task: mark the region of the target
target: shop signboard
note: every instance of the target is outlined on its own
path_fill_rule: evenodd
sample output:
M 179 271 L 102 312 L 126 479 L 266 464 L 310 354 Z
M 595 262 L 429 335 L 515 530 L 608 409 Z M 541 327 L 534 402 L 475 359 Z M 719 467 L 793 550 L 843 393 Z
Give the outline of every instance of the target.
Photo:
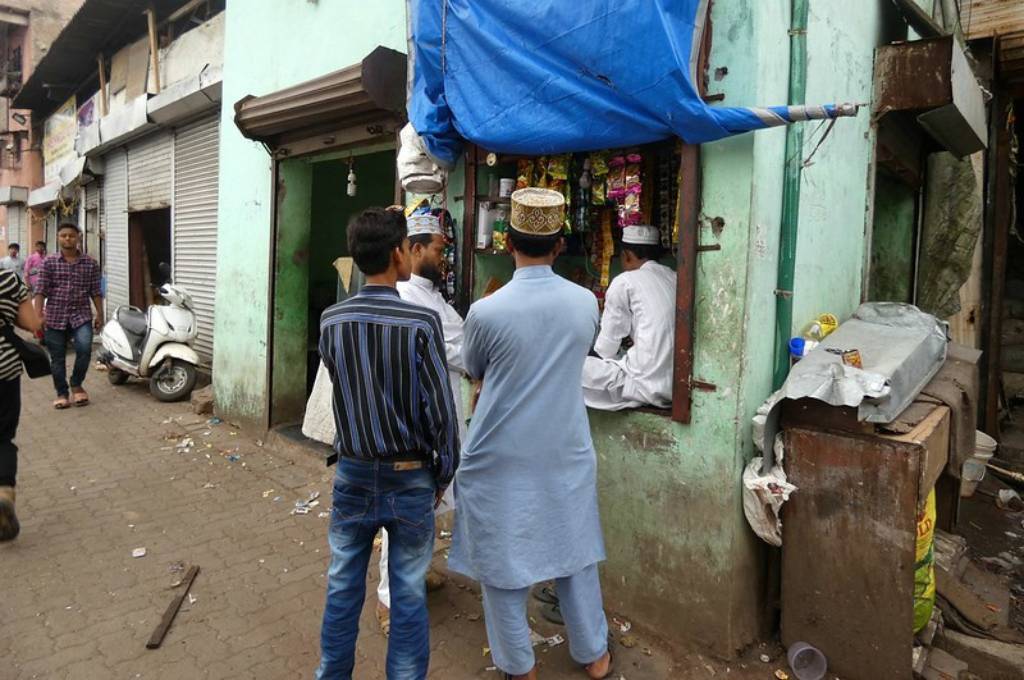
M 46 120 L 44 126 L 43 149 L 45 184 L 58 180 L 60 171 L 65 164 L 76 158 L 75 141 L 77 129 L 77 115 L 76 98 L 72 96 Z

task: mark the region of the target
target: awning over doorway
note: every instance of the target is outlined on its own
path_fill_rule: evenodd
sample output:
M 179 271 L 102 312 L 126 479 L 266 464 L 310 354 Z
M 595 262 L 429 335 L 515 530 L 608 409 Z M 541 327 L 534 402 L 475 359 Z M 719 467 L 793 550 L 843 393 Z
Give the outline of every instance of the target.
M 56 199 L 61 189 L 61 184 L 59 180 L 55 180 L 45 185 L 30 192 L 28 198 L 28 207 L 43 207 L 53 203 Z
M 344 143 L 356 143 L 382 134 L 379 125 L 404 121 L 406 105 L 406 55 L 380 45 L 358 63 L 315 79 L 262 96 L 246 96 L 235 104 L 235 123 L 245 137 L 276 147 L 291 141 L 338 131 L 349 131 Z
M 102 175 L 102 160 L 98 158 L 89 158 L 81 156 L 75 160 L 68 163 L 62 168 L 59 174 L 61 187 L 66 187 L 75 183 L 84 185 L 92 181 L 97 177 Z

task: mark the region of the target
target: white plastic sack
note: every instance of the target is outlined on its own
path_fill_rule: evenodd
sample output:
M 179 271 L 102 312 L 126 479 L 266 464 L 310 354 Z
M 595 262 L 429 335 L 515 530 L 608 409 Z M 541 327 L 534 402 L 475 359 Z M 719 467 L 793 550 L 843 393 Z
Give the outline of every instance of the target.
M 752 459 L 743 473 L 743 503 L 744 513 L 750 526 L 761 539 L 777 548 L 782 545 L 782 525 L 780 517 L 781 507 L 798 488 L 788 482 L 782 465 L 783 451 L 782 435 L 777 435 L 774 447 L 775 463 L 769 470 L 761 470 L 765 460 L 760 456 Z
M 417 194 L 433 194 L 441 192 L 445 184 L 447 171 L 438 165 L 432 157 L 428 155 L 426 148 L 421 138 L 409 122 L 400 131 L 401 146 L 397 158 L 397 169 L 402 186 L 405 191 Z
M 302 426 L 302 433 L 309 438 L 333 447 L 336 431 L 333 415 L 333 387 L 328 373 L 323 363 L 321 362 L 316 376 L 312 392 L 309 398 Z

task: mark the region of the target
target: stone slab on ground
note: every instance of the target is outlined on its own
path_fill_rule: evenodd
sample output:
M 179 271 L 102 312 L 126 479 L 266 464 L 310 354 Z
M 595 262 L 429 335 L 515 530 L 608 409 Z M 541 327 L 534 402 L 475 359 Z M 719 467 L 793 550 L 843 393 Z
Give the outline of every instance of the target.
M 1005 643 L 993 640 L 978 638 L 947 630 L 938 638 L 937 645 L 959 659 L 967 663 L 970 672 L 986 680 L 1024 680 L 1024 646 Z

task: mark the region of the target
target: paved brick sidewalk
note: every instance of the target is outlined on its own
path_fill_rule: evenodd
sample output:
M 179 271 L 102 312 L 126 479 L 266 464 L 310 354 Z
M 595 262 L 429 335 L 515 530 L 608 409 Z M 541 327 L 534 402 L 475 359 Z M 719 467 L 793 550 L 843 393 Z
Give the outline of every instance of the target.
M 235 432 L 228 423 L 212 426 L 182 405 L 161 405 L 140 382 L 112 389 L 102 373 L 91 371 L 87 384 L 94 402 L 88 407 L 55 413 L 48 382 L 23 380 L 24 402 L 18 443 L 21 448 L 18 504 L 23 533 L 17 541 L 0 546 L 0 678 L 93 679 L 165 678 L 179 680 L 245 678 L 310 678 L 318 659 L 318 626 L 323 604 L 327 520 L 318 514 L 329 509 L 330 472 L 309 455 L 271 450 Z M 490 665 L 478 596 L 471 583 L 457 579 L 431 597 L 432 647 L 431 679 L 497 678 Z M 629 680 L 695 677 L 771 677 L 768 666 L 716 664 L 695 656 L 673 660 L 641 638 L 636 647 L 618 651 L 620 676 Z M 202 566 L 192 591 L 196 601 L 185 604 L 160 650 L 145 650 L 145 643 L 174 595 L 175 563 Z M 383 679 L 384 639 L 375 626 L 371 594 L 363 615 L 356 678 Z M 583 678 L 568 656 L 567 644 L 540 653 L 544 678 Z M 295 502 L 315 491 L 322 492 L 321 505 L 303 517 L 289 514 Z M 559 631 L 540 622 L 536 630 L 547 636 Z M 187 436 L 195 443 L 187 452 L 176 447 Z M 444 541 L 439 541 L 436 564 L 443 567 Z M 133 559 L 132 550 L 146 547 L 146 557 Z M 367 587 L 372 594 L 376 579 L 375 568 Z

